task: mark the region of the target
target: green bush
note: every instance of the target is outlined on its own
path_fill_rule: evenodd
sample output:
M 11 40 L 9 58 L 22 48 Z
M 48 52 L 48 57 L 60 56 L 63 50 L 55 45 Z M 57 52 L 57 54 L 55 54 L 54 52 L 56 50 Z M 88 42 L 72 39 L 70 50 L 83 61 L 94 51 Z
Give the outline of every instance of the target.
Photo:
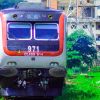
M 80 75 L 78 74 L 76 78 L 72 79 L 69 80 L 73 83 L 71 84 L 66 84 L 63 90 L 62 96 L 57 97 L 55 100 L 99 100 L 100 98 L 100 87 L 99 89 L 100 83 L 99 82 L 100 78 L 98 76 L 92 78 L 88 77 L 85 77 L 85 75 Z M 100 73 L 98 73 L 99 76 L 100 74 Z M 95 73 L 96 75 L 97 75 L 97 73 Z
M 88 76 L 93 76 L 98 78 L 99 77 L 100 78 L 100 72 L 90 72 L 89 71 Z M 100 80 L 100 79 L 99 79 L 99 80 Z
M 0 100 L 6 100 L 2 97 L 0 97 Z
M 88 66 L 84 66 L 86 67 L 81 67 L 81 72 L 83 73 L 87 73 L 88 71 Z
M 67 76 L 70 77 L 73 75 L 73 70 L 69 68 L 67 70 Z
M 73 73 L 76 74 L 81 72 L 81 71 L 80 67 L 72 67 Z
M 91 72 L 100 72 L 100 66 L 95 66 L 97 67 L 92 67 L 91 70 Z

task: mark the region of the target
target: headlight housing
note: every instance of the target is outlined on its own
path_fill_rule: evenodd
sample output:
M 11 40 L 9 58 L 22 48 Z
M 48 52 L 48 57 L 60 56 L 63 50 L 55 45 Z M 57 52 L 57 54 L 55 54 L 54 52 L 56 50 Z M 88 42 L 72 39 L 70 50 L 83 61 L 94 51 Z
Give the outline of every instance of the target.
M 52 67 L 58 67 L 59 65 L 59 63 L 57 62 L 51 62 L 50 65 Z

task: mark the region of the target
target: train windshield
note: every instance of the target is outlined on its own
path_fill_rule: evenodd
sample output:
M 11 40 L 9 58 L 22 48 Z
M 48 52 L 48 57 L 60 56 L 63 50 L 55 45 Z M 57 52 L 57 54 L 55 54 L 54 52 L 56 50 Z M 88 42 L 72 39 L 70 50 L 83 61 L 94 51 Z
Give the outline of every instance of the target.
M 8 39 L 11 40 L 30 40 L 32 35 L 30 34 L 32 34 L 31 31 L 31 26 L 32 28 L 31 24 L 27 23 L 11 23 L 9 24 L 8 25 Z
M 39 23 L 41 24 L 35 24 L 35 39 L 38 40 L 58 40 L 58 25 L 54 23 L 47 24 L 43 24 Z

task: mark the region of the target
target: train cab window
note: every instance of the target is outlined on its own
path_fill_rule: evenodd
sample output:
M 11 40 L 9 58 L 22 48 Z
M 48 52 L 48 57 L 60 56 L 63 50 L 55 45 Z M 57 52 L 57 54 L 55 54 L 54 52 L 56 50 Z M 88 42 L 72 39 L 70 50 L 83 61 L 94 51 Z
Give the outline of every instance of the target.
M 49 23 L 51 24 L 35 24 L 35 39 L 38 40 L 58 40 L 58 25 L 54 23 Z
M 8 32 L 7 30 L 8 35 L 8 39 L 11 40 L 30 40 L 32 38 L 32 34 L 31 29 L 32 25 L 28 23 L 9 23 L 8 26 Z

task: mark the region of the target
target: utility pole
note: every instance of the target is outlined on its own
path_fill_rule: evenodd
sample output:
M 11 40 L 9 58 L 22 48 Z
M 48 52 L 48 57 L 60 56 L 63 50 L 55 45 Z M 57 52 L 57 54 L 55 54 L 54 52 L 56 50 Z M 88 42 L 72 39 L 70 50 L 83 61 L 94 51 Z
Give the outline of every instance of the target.
M 78 0 L 76 0 L 76 23 L 78 26 Z
M 50 7 L 50 0 L 47 0 L 47 7 Z

